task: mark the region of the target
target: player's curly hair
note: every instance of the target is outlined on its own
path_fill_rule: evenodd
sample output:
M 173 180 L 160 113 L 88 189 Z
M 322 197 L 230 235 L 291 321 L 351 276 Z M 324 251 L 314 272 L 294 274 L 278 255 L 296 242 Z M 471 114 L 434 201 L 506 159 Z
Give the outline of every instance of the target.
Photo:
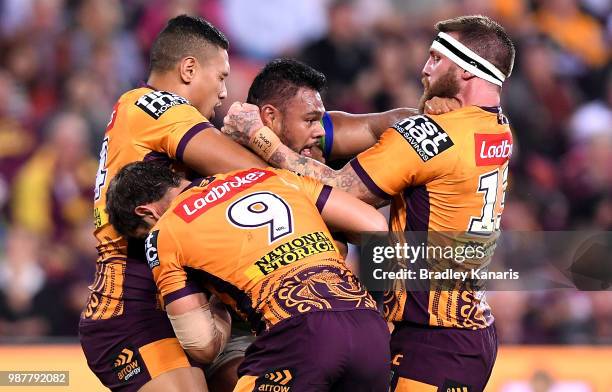
M 256 76 L 252 83 L 248 93 L 247 102 L 259 106 L 270 104 L 280 109 L 296 94 L 299 88 L 306 87 L 321 93 L 326 86 L 326 78 L 322 73 L 307 65 L 297 60 L 286 58 L 271 60 Z
M 149 230 L 148 224 L 135 211 L 136 207 L 160 200 L 170 188 L 179 187 L 181 180 L 180 175 L 171 170 L 166 164 L 153 161 L 131 163 L 123 167 L 111 181 L 106 194 L 106 209 L 111 225 L 122 235 L 134 237 L 139 228 Z
M 229 42 L 224 34 L 209 22 L 200 17 L 184 15 L 180 15 L 169 20 L 166 26 L 158 35 L 153 43 L 150 53 L 150 65 L 151 71 L 167 71 L 172 69 L 178 61 L 188 56 L 193 56 L 201 60 L 200 55 L 206 45 L 211 46 L 219 47 L 226 50 L 229 48 Z
M 502 26 L 498 23 L 487 16 L 479 15 L 470 15 L 468 16 L 462 16 L 442 21 L 435 24 L 436 31 L 447 33 L 453 32 L 458 33 L 460 42 L 491 63 L 507 76 L 511 75 L 515 56 L 515 48 L 512 41 Z

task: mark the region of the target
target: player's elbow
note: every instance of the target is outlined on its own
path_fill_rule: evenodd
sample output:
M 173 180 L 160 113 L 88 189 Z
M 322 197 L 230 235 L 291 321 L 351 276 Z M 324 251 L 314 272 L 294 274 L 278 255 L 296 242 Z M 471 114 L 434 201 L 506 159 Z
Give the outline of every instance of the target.
M 212 362 L 223 349 L 228 340 L 231 328 L 231 322 L 227 313 L 224 309 L 224 317 L 220 317 L 218 312 L 215 308 L 214 315 L 211 311 L 208 302 L 200 307 L 191 311 L 178 315 L 168 315 L 177 338 L 180 343 L 182 348 L 194 359 L 204 364 Z
M 209 364 L 213 362 L 215 358 L 219 355 L 225 345 L 221 338 L 219 338 L 214 341 L 202 346 L 189 348 L 183 347 L 189 356 L 199 363 L 204 364 Z
M 372 215 L 371 220 L 370 218 L 371 230 L 368 231 L 379 232 L 384 232 L 388 231 L 388 223 L 385 217 L 379 212 L 375 210 Z

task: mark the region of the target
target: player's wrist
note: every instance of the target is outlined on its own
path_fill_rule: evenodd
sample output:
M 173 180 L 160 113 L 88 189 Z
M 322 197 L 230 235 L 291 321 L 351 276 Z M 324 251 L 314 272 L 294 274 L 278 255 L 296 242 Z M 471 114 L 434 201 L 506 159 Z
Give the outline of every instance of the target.
M 282 143 L 279 137 L 267 126 L 263 126 L 253 133 L 250 138 L 249 143 L 251 149 L 257 153 L 261 157 L 265 160 L 268 161 L 273 154 L 278 148 Z

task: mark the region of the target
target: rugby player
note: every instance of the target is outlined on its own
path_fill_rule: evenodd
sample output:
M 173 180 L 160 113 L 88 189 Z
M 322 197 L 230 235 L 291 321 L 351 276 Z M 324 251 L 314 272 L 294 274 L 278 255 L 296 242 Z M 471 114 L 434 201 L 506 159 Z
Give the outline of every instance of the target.
M 456 98 L 461 105 L 460 109 L 440 115 L 417 115 L 401 120 L 384 132 L 375 146 L 361 153 L 342 169 L 335 171 L 316 161 L 297 154 L 283 144 L 260 120 L 257 108 L 235 102 L 226 116 L 224 130 L 236 140 L 248 145 L 271 164 L 309 176 L 348 192 L 373 205 L 378 205 L 391 198 L 391 226 L 394 231 L 436 231 L 461 232 L 481 238 L 489 249 L 493 249 L 498 233 L 503 208 L 509 161 L 512 149 L 512 137 L 508 123 L 500 108 L 500 93 L 503 82 L 511 73 L 515 52 L 513 43 L 500 25 L 485 16 L 464 16 L 436 23 L 438 34 L 431 46 L 429 57 L 422 71 L 424 90 L 420 107 L 432 96 Z M 396 322 L 391 343 L 393 377 L 392 391 L 431 391 L 464 388 L 471 391 L 483 391 L 488 380 L 497 354 L 497 340 L 492 314 L 481 289 L 440 290 L 433 285 L 422 293 L 399 288 L 388 293 L 385 312 L 389 321 Z M 491 255 L 479 261 L 482 266 L 487 266 Z
M 255 168 L 188 181 L 169 169 L 153 162 L 141 162 L 128 165 L 117 174 L 109 186 L 106 203 L 110 221 L 119 232 L 134 236 L 144 235 L 151 229 L 146 241 L 147 260 L 162 295 L 177 336 L 185 348 L 196 344 L 203 349 L 209 344 L 213 353 L 220 348 L 218 343 L 207 338 L 217 330 L 214 317 L 205 308 L 206 298 L 188 282 L 187 273 L 197 273 L 207 288 L 249 322 L 257 337 L 248 350 L 239 370 L 240 379 L 234 391 L 386 391 L 389 379 L 389 331 L 373 300 L 346 266 L 336 249 L 327 225 L 351 232 L 386 230 L 387 220 L 372 207 L 341 191 L 284 170 Z
M 124 93 L 116 103 L 103 140 L 95 189 L 94 213 L 98 255 L 96 274 L 89 298 L 79 324 L 80 339 L 89 366 L 105 386 L 114 391 L 201 391 L 207 388 L 201 369 L 192 366 L 175 336 L 171 325 L 157 297 L 157 290 L 143 253 L 143 243 L 121 235 L 113 229 L 104 210 L 107 185 L 120 168 L 129 162 L 155 160 L 171 163 L 176 170 L 188 168 L 204 174 L 263 165 L 263 161 L 215 129 L 209 121 L 214 115 L 214 110 L 227 95 L 225 81 L 230 71 L 227 54 L 228 42 L 223 34 L 204 19 L 182 15 L 170 20 L 153 44 L 150 56 L 150 74 L 147 85 Z M 240 350 L 233 350 L 232 355 L 222 357 L 227 362 L 238 361 L 242 356 Z M 236 384 L 235 368 L 228 373 Z
M 258 106 L 263 124 L 271 129 L 285 145 L 301 155 L 323 162 L 329 158 L 334 159 L 350 157 L 374 145 L 384 130 L 399 119 L 418 113 L 418 109 L 400 108 L 380 113 L 356 114 L 334 111 L 326 111 L 320 95 L 326 86 L 326 79 L 324 75 L 308 65 L 294 59 L 282 58 L 270 61 L 255 77 L 249 89 L 247 102 Z M 433 97 L 427 101 L 427 113 L 446 112 L 458 107 L 455 99 Z M 341 243 L 337 242 L 345 255 L 346 249 Z M 334 143 L 334 134 L 338 135 Z
M 294 59 L 282 58 L 270 61 L 256 76 L 250 86 L 246 102 L 258 106 L 263 124 L 271 129 L 285 145 L 300 154 L 323 162 L 328 158 L 334 159 L 351 157 L 375 144 L 381 134 L 392 124 L 398 120 L 418 113 L 418 109 L 400 108 L 380 113 L 356 114 L 334 111 L 326 111 L 320 95 L 326 86 L 326 79 L 324 75 L 308 65 Z M 432 97 L 427 103 L 427 112 L 433 114 L 445 112 L 457 108 L 454 100 Z M 334 133 L 337 138 L 334 142 Z
M 157 295 L 151 272 L 146 265 L 141 242 L 120 235 L 109 224 L 104 208 L 107 185 L 121 166 L 134 161 L 151 160 L 163 161 L 182 171 L 193 171 L 204 175 L 241 168 L 263 166 L 264 162 L 216 130 L 208 120 L 214 116 L 214 110 L 226 96 L 225 80 L 230 72 L 227 53 L 228 42 L 222 33 L 203 19 L 184 16 L 171 19 L 155 41 L 151 50 L 151 72 L 146 86 L 129 91 L 120 97 L 114 108 L 102 145 L 95 189 L 94 213 L 99 255 L 94 283 L 79 325 L 80 340 L 90 368 L 106 386 L 115 391 L 158 390 L 203 390 L 204 379 L 200 370 L 191 366 L 174 333 Z M 236 367 L 248 342 L 235 345 L 230 344 L 222 357 L 209 367 L 207 374 L 209 384 L 214 385 L 216 391 L 231 390 L 237 380 Z M 371 126 L 378 132 L 393 122 L 397 114 L 373 114 Z M 341 132 L 342 113 L 336 113 L 337 129 Z

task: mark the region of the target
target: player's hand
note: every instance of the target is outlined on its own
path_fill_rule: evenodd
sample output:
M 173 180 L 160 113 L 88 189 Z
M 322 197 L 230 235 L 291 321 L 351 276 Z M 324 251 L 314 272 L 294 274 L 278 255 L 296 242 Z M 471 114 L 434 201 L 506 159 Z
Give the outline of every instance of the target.
M 429 100 L 425 102 L 424 109 L 426 114 L 431 114 L 436 115 L 446 113 L 460 108 L 460 102 L 455 98 L 444 98 L 434 97 Z
M 238 102 L 234 102 L 229 109 L 227 114 L 224 119 L 224 125 L 221 130 L 227 135 L 237 142 L 248 147 L 252 135 L 258 130 L 264 126 L 259 113 L 259 108 L 255 105 Z

